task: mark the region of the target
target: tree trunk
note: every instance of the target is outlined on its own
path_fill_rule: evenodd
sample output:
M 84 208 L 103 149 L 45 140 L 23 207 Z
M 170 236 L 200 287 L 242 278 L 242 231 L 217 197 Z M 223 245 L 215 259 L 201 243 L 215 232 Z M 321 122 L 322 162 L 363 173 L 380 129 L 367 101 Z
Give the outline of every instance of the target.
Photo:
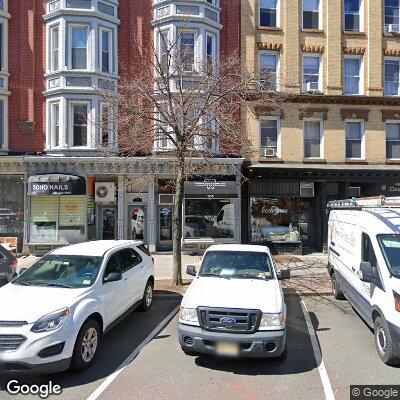
M 179 164 L 175 186 L 174 210 L 173 213 L 173 271 L 172 280 L 175 285 L 182 285 L 182 247 L 183 215 L 183 208 L 184 176 L 184 162 Z

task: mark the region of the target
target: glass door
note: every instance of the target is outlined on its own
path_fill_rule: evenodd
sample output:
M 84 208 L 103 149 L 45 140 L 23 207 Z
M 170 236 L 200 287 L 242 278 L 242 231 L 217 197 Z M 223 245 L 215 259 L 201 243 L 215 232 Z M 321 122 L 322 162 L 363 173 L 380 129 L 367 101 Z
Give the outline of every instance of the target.
M 172 241 L 173 223 L 172 225 L 173 207 L 171 206 L 158 206 L 158 233 L 157 244 L 158 250 L 164 251 L 168 251 L 172 250 Z
M 100 206 L 99 209 L 98 235 L 99 240 L 115 240 L 117 235 L 117 211 L 115 206 Z
M 146 243 L 148 242 L 147 235 L 147 206 L 143 205 L 128 205 L 128 238 L 134 240 L 140 240 Z

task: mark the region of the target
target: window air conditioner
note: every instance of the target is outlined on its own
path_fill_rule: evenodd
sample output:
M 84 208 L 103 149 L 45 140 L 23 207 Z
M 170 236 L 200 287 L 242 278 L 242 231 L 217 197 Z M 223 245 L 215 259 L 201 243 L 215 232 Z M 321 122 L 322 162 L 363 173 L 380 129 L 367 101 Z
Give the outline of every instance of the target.
M 361 187 L 349 187 L 349 191 L 348 193 L 349 197 L 361 197 Z
M 263 149 L 264 153 L 264 157 L 276 157 L 277 155 L 277 149 L 274 147 L 267 147 Z
M 394 33 L 398 34 L 400 30 L 399 27 L 399 25 L 395 24 L 389 24 L 387 28 L 387 32 L 390 33 Z
M 309 93 L 318 93 L 319 91 L 319 86 L 317 82 L 307 82 L 306 85 L 306 92 Z
M 159 204 L 162 205 L 173 205 L 174 203 L 174 195 L 172 194 L 159 194 Z
M 111 182 L 96 182 L 95 185 L 95 199 L 96 203 L 115 203 L 116 197 L 116 187 L 115 183 Z
M 314 189 L 314 184 L 312 181 L 311 183 L 301 182 L 300 185 L 300 196 L 306 198 L 311 198 L 315 196 Z

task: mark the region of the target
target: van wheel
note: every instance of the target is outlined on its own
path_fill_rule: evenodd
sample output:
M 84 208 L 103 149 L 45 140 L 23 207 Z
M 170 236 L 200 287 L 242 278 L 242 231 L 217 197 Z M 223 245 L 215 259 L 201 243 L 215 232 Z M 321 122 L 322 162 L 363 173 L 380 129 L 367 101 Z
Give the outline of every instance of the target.
M 345 298 L 345 297 L 340 287 L 340 285 L 336 277 L 336 274 L 333 272 L 331 276 L 332 292 L 335 299 L 340 300 L 344 300 Z
M 100 348 L 101 340 L 101 334 L 100 327 L 97 321 L 92 319 L 85 322 L 82 327 L 78 335 L 75 345 L 73 355 L 71 361 L 70 369 L 74 371 L 83 371 L 89 368 L 94 362 Z
M 390 365 L 395 365 L 400 363 L 400 359 L 399 355 L 395 354 L 393 347 L 393 343 L 388 325 L 385 319 L 381 317 L 376 317 L 374 325 L 374 330 L 375 342 L 378 353 L 381 359 L 385 364 Z
M 152 307 L 153 299 L 153 284 L 149 279 L 146 285 L 143 297 L 141 303 L 138 308 L 139 311 L 148 311 Z

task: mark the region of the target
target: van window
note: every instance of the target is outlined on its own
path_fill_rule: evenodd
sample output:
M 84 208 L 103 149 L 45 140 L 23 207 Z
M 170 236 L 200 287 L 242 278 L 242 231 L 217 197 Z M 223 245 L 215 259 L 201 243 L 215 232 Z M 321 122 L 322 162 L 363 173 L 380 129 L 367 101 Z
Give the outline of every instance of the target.
M 378 241 L 382 250 L 386 263 L 392 275 L 397 278 L 400 278 L 400 235 L 396 234 L 382 234 L 377 236 Z
M 366 234 L 364 232 L 362 235 L 362 261 L 365 262 L 370 262 L 372 267 L 376 267 L 377 265 L 377 260 L 375 254 L 370 237 Z

